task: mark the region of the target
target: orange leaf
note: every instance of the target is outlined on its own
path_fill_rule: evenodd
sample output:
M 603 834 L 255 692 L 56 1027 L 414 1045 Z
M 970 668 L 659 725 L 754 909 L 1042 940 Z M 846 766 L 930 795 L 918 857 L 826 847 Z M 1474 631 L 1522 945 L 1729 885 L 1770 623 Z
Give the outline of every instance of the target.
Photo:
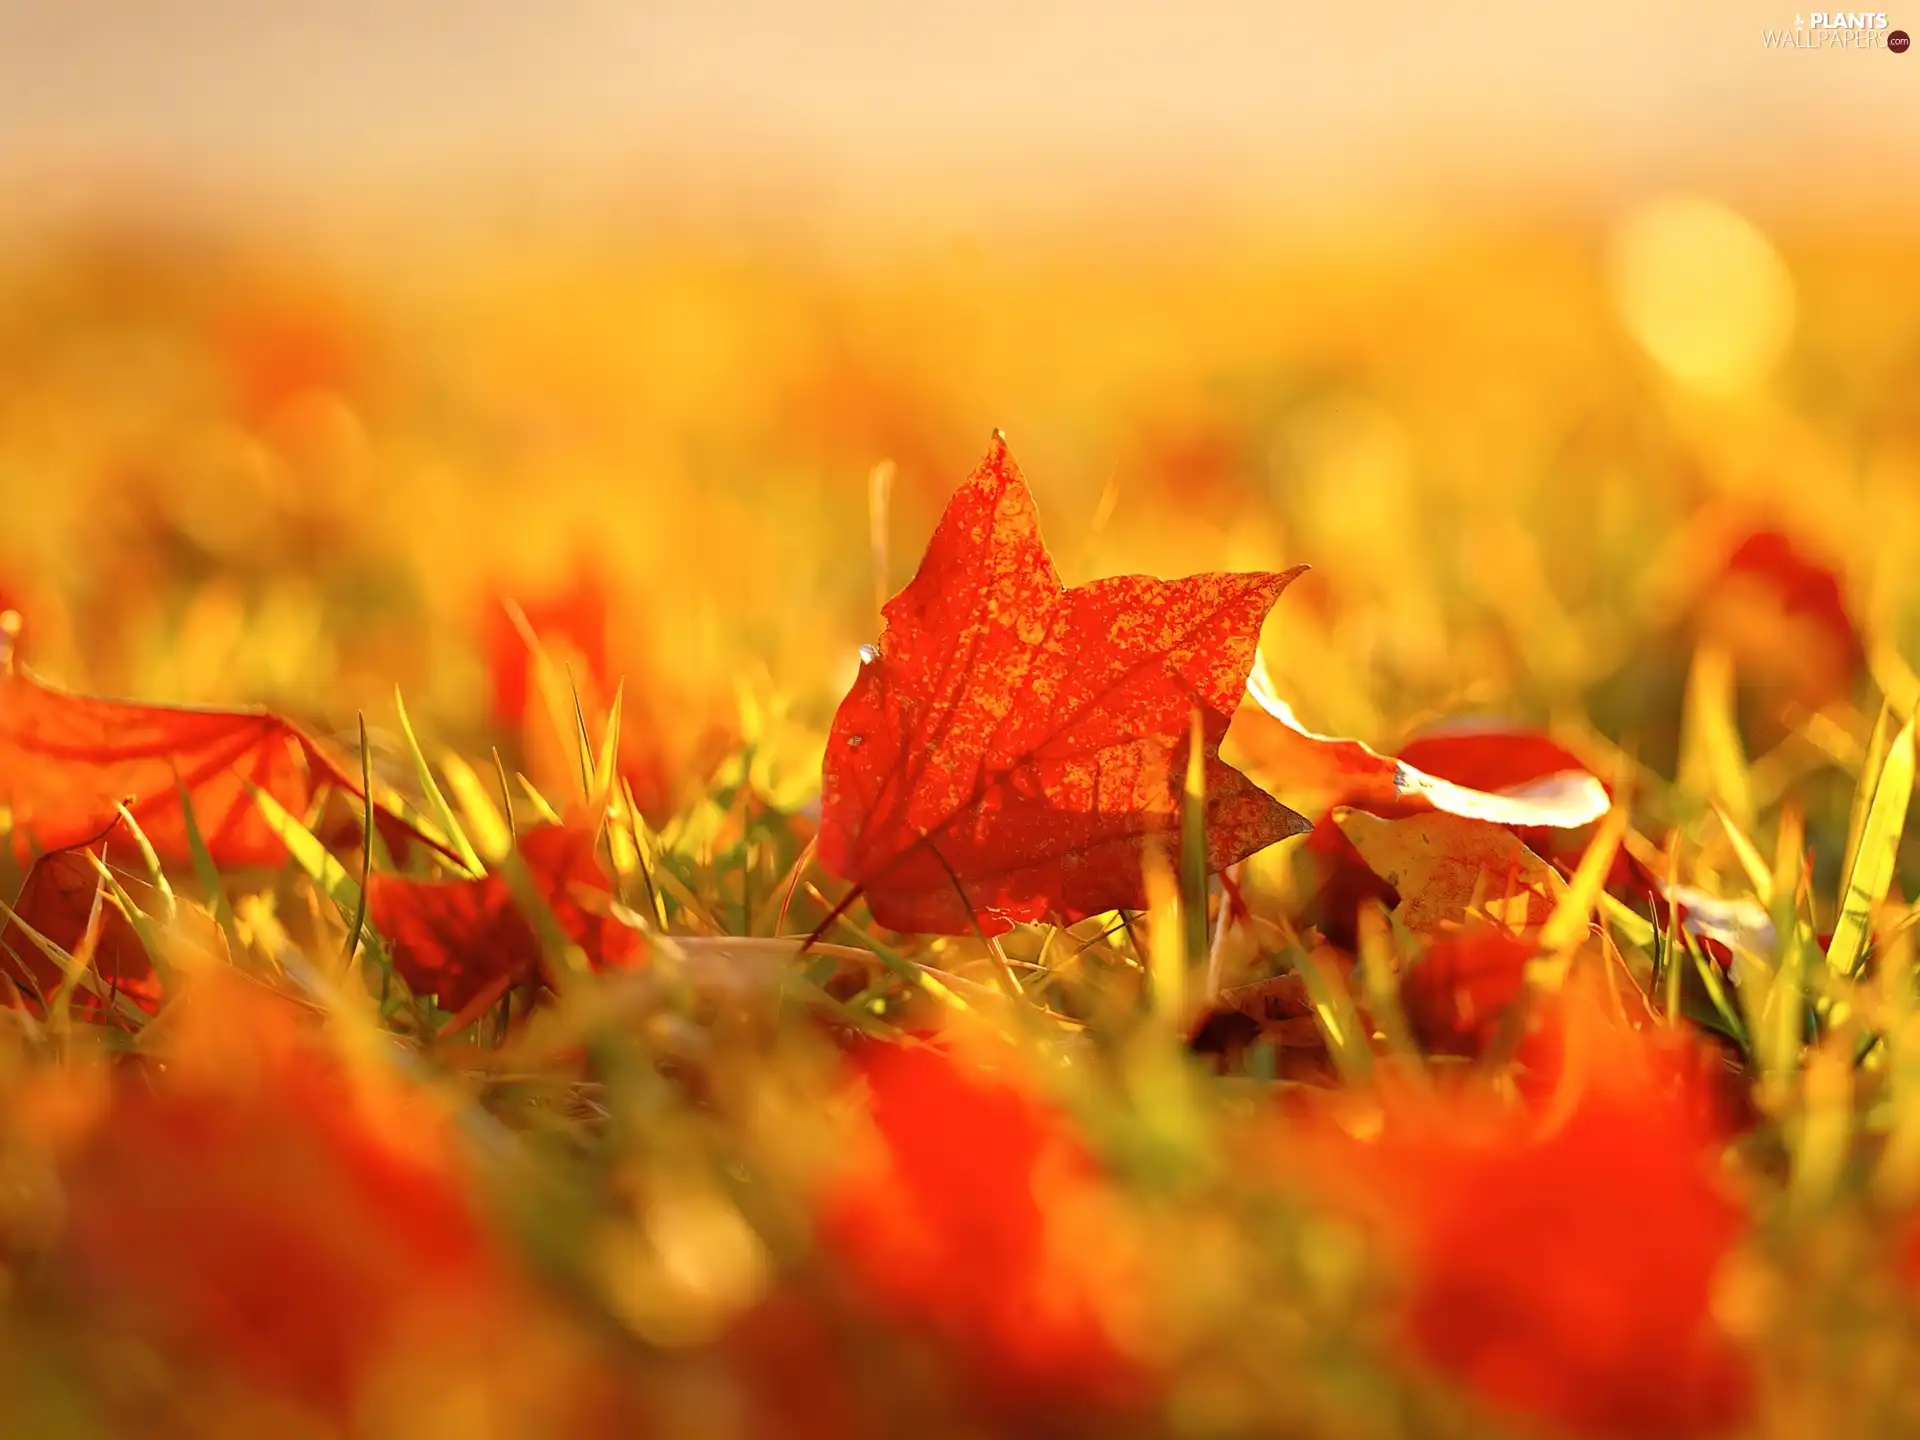
M 1245 687 L 1261 622 L 1297 571 L 1205 574 L 1172 581 L 1125 575 L 1065 589 L 1042 542 L 1035 503 L 998 435 L 981 467 L 951 498 L 913 580 L 885 606 L 886 627 L 834 719 L 824 763 L 821 856 L 825 868 L 861 886 L 879 923 L 902 930 L 965 934 L 977 922 L 990 933 L 1049 917 L 1065 920 L 1146 903 L 1142 864 L 1150 847 L 1177 844 L 1189 727 L 1196 709 L 1202 720 L 1208 865 L 1215 871 L 1308 826 L 1219 759 L 1218 748 Z
M 367 889 L 368 916 L 375 929 L 389 940 L 394 965 L 415 995 L 437 995 L 440 1007 L 458 1013 L 491 987 L 505 989 L 537 979 L 545 957 L 536 932 L 500 875 L 429 882 L 375 873 Z M 640 952 L 640 934 L 607 913 L 613 893 L 594 856 L 595 834 L 590 828 L 548 824 L 531 828 L 519 837 L 519 852 L 561 930 L 597 965 L 631 965 Z
M 196 824 L 216 865 L 233 867 L 278 866 L 287 852 L 256 807 L 247 785 L 258 786 L 293 816 L 304 816 L 332 788 L 360 796 L 360 786 L 307 735 L 289 721 L 265 710 L 228 710 L 143 704 L 76 695 L 44 682 L 12 663 L 0 675 L 0 807 L 9 819 L 14 854 L 23 863 L 35 853 L 69 849 L 104 833 L 117 819 L 116 804 L 124 801 L 162 861 L 184 864 L 191 859 L 180 793 L 183 785 L 191 799 Z

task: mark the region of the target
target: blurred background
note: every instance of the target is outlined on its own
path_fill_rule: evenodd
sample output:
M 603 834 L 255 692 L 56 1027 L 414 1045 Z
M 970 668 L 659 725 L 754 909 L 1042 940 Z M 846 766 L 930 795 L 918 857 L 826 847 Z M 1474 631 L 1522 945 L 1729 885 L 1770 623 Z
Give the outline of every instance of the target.
M 1689 654 L 1705 625 L 1735 654 L 1757 749 L 1855 686 L 1855 626 L 1891 655 L 1907 640 L 1920 495 L 1920 58 L 1827 38 L 1769 0 L 1554 5 L 1011 3 L 448 3 L 0 0 L 0 592 L 26 616 L 26 660 L 71 685 L 152 698 L 270 702 L 345 733 L 360 706 L 384 724 L 396 681 L 444 740 L 515 744 L 530 692 L 509 597 L 602 696 L 624 677 L 636 790 L 668 809 L 742 727 L 792 719 L 794 784 L 876 621 L 875 592 L 904 582 L 945 496 L 1002 426 L 1033 484 L 1064 575 L 1313 564 L 1267 632 L 1270 663 L 1309 724 L 1387 744 L 1420 720 L 1487 709 L 1601 732 L 1670 769 Z M 1732 614 L 1709 598 L 1738 573 L 1752 582 Z

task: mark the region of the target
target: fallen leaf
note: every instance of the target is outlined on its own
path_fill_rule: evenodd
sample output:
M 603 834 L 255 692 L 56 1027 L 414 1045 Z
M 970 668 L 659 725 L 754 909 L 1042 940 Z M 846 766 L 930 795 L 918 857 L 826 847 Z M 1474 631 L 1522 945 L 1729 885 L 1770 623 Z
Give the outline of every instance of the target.
M 1261 622 L 1297 571 L 1205 574 L 1174 581 L 1124 575 L 1065 589 L 1043 544 L 1035 503 L 998 435 L 983 464 L 949 501 L 914 579 L 885 606 L 886 627 L 835 717 L 824 760 L 821 859 L 827 869 L 861 887 L 878 922 L 896 930 L 965 934 L 977 923 L 990 933 L 1049 917 L 1066 921 L 1146 902 L 1142 865 L 1151 847 L 1177 845 L 1190 717 L 1202 716 L 1208 866 L 1216 871 L 1308 825 L 1218 758 L 1218 748 L 1243 693 Z
M 546 958 L 533 924 L 517 904 L 506 879 L 496 872 L 470 879 L 420 880 L 375 873 L 367 889 L 368 917 L 375 930 L 387 939 L 395 967 L 416 996 L 435 995 L 441 1008 L 457 1014 L 492 988 L 500 992 L 540 978 Z M 607 912 L 614 891 L 595 859 L 595 833 L 587 827 L 545 824 L 521 833 L 518 850 L 541 896 L 568 939 L 581 948 L 593 965 L 620 968 L 632 964 L 642 948 L 640 934 Z
M 0 675 L 0 803 L 17 861 L 84 844 L 113 826 L 123 801 L 160 859 L 186 865 L 192 859 L 180 797 L 183 785 L 190 798 L 197 827 L 214 862 L 222 867 L 279 866 L 288 854 L 254 803 L 248 785 L 262 789 L 294 816 L 307 815 L 330 790 L 360 796 L 360 784 L 298 727 L 273 712 L 152 705 L 77 695 L 46 683 L 9 660 Z M 395 816 L 380 819 L 404 826 Z
M 350 1069 L 331 1049 L 311 1015 L 220 967 L 189 987 L 165 1039 L 165 1064 L 117 1074 L 105 1115 L 63 1166 L 63 1263 L 100 1320 L 135 1331 L 171 1358 L 229 1374 L 342 1423 L 363 1418 L 369 1388 L 389 1379 L 402 1342 L 432 1339 L 437 1363 L 462 1355 L 478 1366 L 502 1363 L 536 1302 L 472 1200 L 474 1182 L 445 1109 L 425 1093 L 373 1067 Z
M 1335 822 L 1331 812 L 1323 813 L 1293 857 L 1299 893 L 1307 898 L 1300 917 L 1301 923 L 1316 926 L 1330 943 L 1350 953 L 1357 949 L 1357 927 L 1360 910 L 1371 901 L 1390 911 L 1400 903 L 1399 893 L 1370 869 L 1362 855 Z
M 1063 1403 L 1125 1404 L 1147 1390 L 1148 1372 L 1117 1340 L 1111 1316 L 1138 1294 L 1116 1208 L 1091 1155 L 1062 1112 L 1036 1094 L 1015 1052 L 986 1036 L 967 1033 L 959 1041 L 909 1046 L 866 1042 L 850 1058 L 874 1133 L 852 1146 L 820 1196 L 817 1233 L 871 1306 L 942 1340 L 959 1361 L 972 1393 L 1004 1405 L 1047 1399 L 1050 1415 Z
M 136 852 L 122 825 L 86 846 L 41 855 L 28 869 L 13 905 L 14 915 L 0 932 L 0 943 L 15 978 L 29 986 L 34 1012 L 44 1014 L 46 1001 L 64 980 L 63 968 L 25 933 L 23 924 L 72 955 L 79 954 L 91 924 L 95 926 L 90 969 L 109 995 L 122 995 L 145 1012 L 154 1013 L 161 1001 L 161 987 L 152 960 L 130 918 L 116 902 L 95 863 L 95 855 L 111 863 L 113 857 L 129 858 Z M 161 900 L 148 880 L 118 872 L 115 876 L 134 903 L 151 916 L 161 914 Z M 82 985 L 71 991 L 71 1005 L 78 1014 L 93 1015 L 105 1012 L 109 1004 Z M 207 944 L 219 944 L 218 931 L 208 927 Z
M 1523 990 L 1526 965 L 1539 953 L 1537 945 L 1503 928 L 1477 925 L 1462 932 L 1436 937 L 1401 977 L 1399 998 L 1416 1041 L 1429 1053 L 1477 1057 L 1491 1044 L 1505 1015 Z
M 1599 817 L 1586 813 L 1597 807 L 1604 815 L 1606 788 L 1575 753 L 1538 731 L 1477 718 L 1448 721 L 1419 731 L 1398 748 L 1398 761 L 1425 775 L 1490 796 L 1529 801 L 1545 810 L 1528 824 L 1552 828 L 1573 828 Z
M 1336 810 L 1334 821 L 1359 852 L 1370 869 L 1402 897 L 1396 913 L 1409 930 L 1434 936 L 1446 925 L 1464 923 L 1477 896 L 1489 915 L 1512 928 L 1545 924 L 1564 886 L 1561 876 L 1503 827 L 1450 814 L 1418 815 L 1396 820 L 1381 819 L 1358 810 Z
M 1310 810 L 1343 805 L 1399 815 L 1429 809 L 1503 825 L 1570 829 L 1591 823 L 1607 812 L 1611 802 L 1605 786 L 1569 751 L 1536 732 L 1483 724 L 1437 731 L 1408 743 L 1398 758 L 1381 754 L 1359 741 L 1310 732 L 1275 688 L 1262 660 L 1255 659 L 1246 690 L 1262 717 L 1237 738 L 1275 788 Z
M 1193 1053 L 1212 1056 L 1220 1069 L 1230 1073 L 1241 1069 L 1248 1049 L 1264 1040 L 1274 1047 L 1275 1079 L 1332 1084 L 1339 1078 L 1301 975 L 1291 972 L 1268 979 L 1221 989 L 1190 1032 L 1188 1046 Z
M 1293 1132 L 1292 1141 L 1308 1160 L 1302 1179 L 1369 1223 L 1405 1276 L 1402 1340 L 1414 1355 L 1499 1410 L 1591 1434 L 1714 1434 L 1736 1425 L 1750 1413 L 1755 1397 L 1751 1361 L 1717 1324 L 1712 1306 L 1717 1276 L 1748 1227 L 1744 1209 L 1715 1172 L 1721 1134 L 1709 1121 L 1711 1098 L 1692 1095 L 1701 1080 L 1672 1062 L 1659 1042 L 1601 1016 L 1591 995 L 1576 991 L 1564 1003 L 1591 1013 L 1565 1016 L 1565 1028 L 1581 1037 L 1544 1105 L 1514 1108 L 1484 1089 L 1458 1086 L 1384 1094 L 1365 1141 L 1326 1126 Z

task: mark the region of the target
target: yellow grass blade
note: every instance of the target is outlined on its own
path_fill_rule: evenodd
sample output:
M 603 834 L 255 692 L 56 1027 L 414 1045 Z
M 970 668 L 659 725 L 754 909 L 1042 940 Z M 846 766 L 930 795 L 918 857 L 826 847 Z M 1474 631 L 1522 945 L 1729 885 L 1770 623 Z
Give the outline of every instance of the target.
M 399 726 L 415 768 L 417 778 L 440 826 L 469 876 L 481 875 L 485 869 L 481 860 L 435 779 L 413 729 L 400 690 L 396 687 L 394 697 Z
M 1874 909 L 1886 898 L 1895 870 L 1899 843 L 1905 828 L 1916 773 L 1914 720 L 1909 718 L 1890 743 L 1885 762 L 1876 779 L 1857 851 L 1843 891 L 1841 909 L 1826 956 L 1830 971 L 1848 977 L 1856 972 L 1870 935 Z

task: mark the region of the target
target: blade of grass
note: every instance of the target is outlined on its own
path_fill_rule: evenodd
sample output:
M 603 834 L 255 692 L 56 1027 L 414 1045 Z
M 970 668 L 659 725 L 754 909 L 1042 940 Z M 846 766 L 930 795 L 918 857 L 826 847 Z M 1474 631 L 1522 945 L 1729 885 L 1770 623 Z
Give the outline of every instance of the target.
M 336 905 L 344 925 L 364 907 L 364 889 L 309 829 L 282 807 L 272 795 L 249 782 L 248 789 L 270 830 L 283 842 L 298 868 Z M 365 926 L 359 950 L 373 957 L 391 997 L 396 990 L 406 995 L 404 982 L 394 971 L 391 958 L 379 933 Z
M 1895 871 L 1898 848 L 1906 823 L 1915 777 L 1915 739 L 1913 718 L 1909 718 L 1890 743 L 1884 763 L 1874 783 L 1857 851 L 1843 891 L 1840 911 L 1826 956 L 1829 969 L 1836 975 L 1851 976 L 1857 972 L 1869 937 L 1873 913 L 1887 895 Z
M 70 952 L 46 938 L 9 907 L 0 907 L 36 947 L 59 967 L 61 974 L 51 993 L 40 990 L 45 1007 L 47 1023 L 56 1034 L 66 1034 L 72 1029 L 71 996 L 77 985 L 84 985 L 91 994 L 101 995 L 101 987 L 91 965 L 93 920 L 92 914 L 74 951 Z
M 1598 898 L 1599 909 L 1613 927 L 1632 944 L 1641 950 L 1651 952 L 1659 933 L 1655 925 L 1615 896 L 1603 892 Z
M 1721 981 L 1719 966 L 1696 944 L 1692 935 L 1683 928 L 1680 938 L 1701 980 L 1710 1002 L 1726 1027 L 1728 1033 L 1744 1051 L 1752 1051 L 1751 1039 L 1745 1024 L 1731 1004 Z
M 1685 949 L 1680 938 L 1683 928 L 1678 897 L 1679 838 L 1677 834 L 1669 835 L 1666 858 L 1666 927 L 1660 952 L 1664 990 L 1664 1022 L 1670 1026 L 1677 1026 L 1681 1020 L 1682 996 L 1682 974 L 1679 954 Z
M 1210 1004 L 1223 987 L 1226 941 L 1233 922 L 1234 912 L 1228 897 L 1223 895 L 1216 919 L 1212 937 L 1207 953 L 1207 963 L 1202 999 Z M 1222 873 L 1229 885 L 1237 878 L 1239 867 L 1234 866 Z M 1056 930 L 1049 933 L 1048 946 L 1052 943 L 1053 938 L 1062 932 Z M 1058 973 L 1057 969 L 1049 969 L 1048 980 Z
M 594 797 L 595 752 L 577 680 L 569 664 L 565 671 L 571 705 L 573 731 L 582 797 L 591 805 Z
M 570 733 L 584 738 L 584 722 L 580 714 L 577 689 L 568 674 L 565 685 L 550 653 L 531 625 L 522 607 L 515 600 L 507 599 L 501 602 L 511 622 L 527 647 L 532 660 L 536 684 L 556 742 L 564 746 Z M 583 794 L 590 783 L 591 743 L 575 750 Z
M 350 969 L 356 960 L 366 925 L 367 895 L 374 872 L 374 843 L 377 831 L 375 822 L 370 749 L 364 712 L 358 718 L 363 781 L 366 808 L 363 818 L 363 858 L 362 881 L 353 911 L 345 962 Z M 446 818 L 451 822 L 452 818 L 449 811 Z
M 217 922 L 227 939 L 230 953 L 236 961 L 247 952 L 242 944 L 234 914 L 217 869 L 198 826 L 190 794 L 184 783 L 177 781 L 183 816 L 184 831 L 192 866 L 199 882 L 208 894 L 208 901 Z
M 1723 648 L 1702 644 L 1695 652 L 1683 702 L 1683 749 L 1682 774 L 1684 787 L 1707 799 L 1718 798 L 1743 825 L 1751 825 L 1754 812 L 1747 762 L 1735 712 L 1732 658 Z
M 603 742 L 594 764 L 589 797 L 590 807 L 598 813 L 620 798 L 618 764 L 623 722 L 624 680 L 617 686 L 609 708 L 603 732 Z
M 160 936 L 151 919 L 133 899 L 119 879 L 98 854 L 88 849 L 87 854 L 99 877 L 128 921 L 161 982 L 163 993 L 171 994 L 176 980 L 175 972 L 163 949 Z
M 1172 862 L 1178 858 L 1165 856 L 1160 849 L 1149 848 L 1142 858 L 1148 910 L 1145 937 L 1147 1023 L 1171 1036 L 1185 1019 L 1190 937 L 1184 931 L 1178 875 Z
M 621 784 L 627 829 L 635 858 L 635 870 L 645 889 L 647 903 L 642 910 L 663 932 L 669 923 L 664 899 L 655 883 L 657 852 L 648 827 L 634 798 L 630 784 L 623 778 Z M 630 905 L 639 899 L 638 895 L 622 896 Z
M 563 823 L 560 814 L 556 812 L 546 798 L 533 782 L 523 774 L 516 772 L 516 778 L 537 822 L 557 825 Z
M 1399 975 L 1394 956 L 1395 941 L 1386 910 L 1376 901 L 1369 901 L 1362 907 L 1357 917 L 1358 967 L 1368 1011 L 1389 1052 L 1407 1078 L 1422 1086 L 1429 1078 L 1399 999 Z
M 400 689 L 396 686 L 394 696 L 398 723 L 415 769 L 416 777 L 437 821 L 469 877 L 476 877 L 484 873 L 484 865 L 437 782 L 422 750 L 411 722 Z M 363 753 L 365 744 L 364 716 L 362 719 Z M 363 764 L 363 770 L 371 770 Z
M 464 828 L 482 862 L 504 853 L 513 843 L 511 824 L 486 790 L 476 770 L 454 751 L 441 752 L 440 769 L 460 813 Z
M 1543 951 L 1552 956 L 1566 956 L 1586 940 L 1591 919 L 1605 892 L 1605 884 L 1628 827 L 1625 807 L 1616 806 L 1599 825 L 1573 876 L 1560 895 L 1538 939 Z
M 1773 897 L 1773 875 L 1754 843 L 1720 804 L 1716 801 L 1712 807 L 1747 879 L 1762 905 L 1770 905 Z
M 1853 872 L 1878 778 L 1885 764 L 1895 731 L 1894 712 L 1890 704 L 1883 701 L 1876 717 L 1859 771 L 1850 809 L 1846 843 L 1839 873 L 1842 881 L 1841 903 L 1843 902 L 1845 881 Z
M 116 808 L 142 859 L 150 882 L 162 897 L 165 905 L 164 920 L 170 923 L 177 917 L 177 899 L 155 850 L 142 828 L 124 803 L 117 803 Z
M 1206 797 L 1204 742 L 1201 710 L 1196 706 L 1191 713 L 1183 790 L 1179 847 L 1179 900 L 1186 972 L 1192 975 L 1205 965 L 1208 952 Z
M 1880 1199 L 1894 1209 L 1905 1209 L 1920 1190 L 1920 1024 L 1916 1024 L 1914 938 L 1910 930 L 1887 943 L 1879 974 L 1882 1002 L 1881 1020 L 1888 1048 L 1888 1086 L 1891 1093 L 1893 1121 L 1873 1177 L 1873 1188 Z
M 867 932 L 843 910 L 837 910 L 811 881 L 804 882 L 809 895 L 835 918 L 838 923 L 861 941 L 866 950 L 876 957 L 891 971 L 925 990 L 936 998 L 958 1009 L 966 1010 L 971 1008 L 958 992 L 961 978 L 912 961 Z M 797 955 L 809 955 L 820 947 L 821 942 L 805 937 L 778 937 L 782 944 L 795 944 Z M 997 1000 L 1005 999 L 997 989 L 982 987 Z M 687 937 L 676 937 L 676 942 L 684 944 Z
M 1372 1052 L 1348 988 L 1340 976 L 1310 953 L 1291 933 L 1287 941 L 1288 959 L 1301 978 L 1332 1058 L 1348 1084 L 1364 1085 L 1371 1078 Z
M 768 928 L 775 937 L 782 932 L 801 878 L 817 851 L 818 834 L 810 836 L 801 848 L 787 872 L 768 893 L 763 900 L 752 929 L 755 934 Z

